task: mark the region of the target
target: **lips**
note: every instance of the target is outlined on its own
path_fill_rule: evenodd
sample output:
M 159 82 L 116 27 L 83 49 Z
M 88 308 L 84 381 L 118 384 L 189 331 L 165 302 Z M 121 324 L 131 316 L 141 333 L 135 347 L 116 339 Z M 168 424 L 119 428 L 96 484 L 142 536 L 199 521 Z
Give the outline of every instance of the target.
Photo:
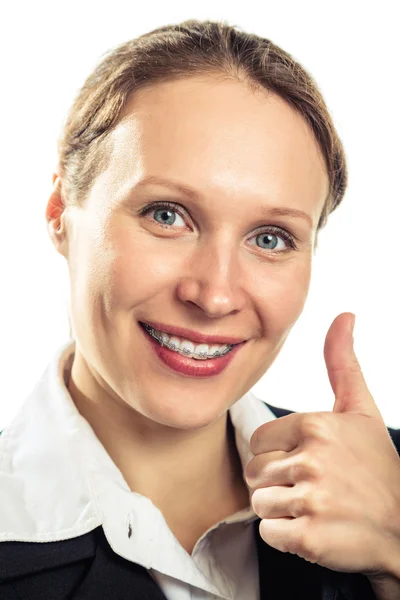
M 157 363 L 167 369 L 169 373 L 174 372 L 185 376 L 197 378 L 197 377 L 206 378 L 218 375 L 229 365 L 237 354 L 245 344 L 236 344 L 230 352 L 221 357 L 204 360 L 197 360 L 184 356 L 161 345 L 150 335 L 145 330 L 141 325 L 143 335 L 153 352 L 153 356 L 157 358 Z
M 155 321 L 149 321 L 138 322 L 142 324 L 144 323 L 155 329 L 166 333 L 172 335 L 189 340 L 194 342 L 208 344 L 225 344 L 236 345 L 246 341 L 246 338 L 240 338 L 231 336 L 215 334 L 211 335 L 205 334 L 182 327 L 174 326 Z

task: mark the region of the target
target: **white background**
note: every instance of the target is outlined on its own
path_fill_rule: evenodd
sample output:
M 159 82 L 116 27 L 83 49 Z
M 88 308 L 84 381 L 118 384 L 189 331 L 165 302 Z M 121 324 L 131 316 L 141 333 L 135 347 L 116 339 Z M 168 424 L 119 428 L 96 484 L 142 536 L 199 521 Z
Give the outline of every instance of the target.
M 399 70 L 400 48 L 396 10 L 399 2 L 284 2 L 239 2 L 236 6 L 229 1 L 175 2 L 75 2 L 70 1 L 4 3 L 0 13 L 1 95 L 1 237 L 1 361 L 0 430 L 8 423 L 47 366 L 56 348 L 68 340 L 68 273 L 65 259 L 55 251 L 48 236 L 43 213 L 52 188 L 51 176 L 57 163 L 56 139 L 73 97 L 105 51 L 158 26 L 193 18 L 226 19 L 229 23 L 268 38 L 292 54 L 314 76 L 323 93 L 347 152 L 350 183 L 343 201 L 322 232 L 314 262 L 312 283 L 306 306 L 275 363 L 253 389 L 254 393 L 272 404 L 298 411 L 332 410 L 334 398 L 323 357 L 323 344 L 330 324 L 340 312 L 356 313 L 355 349 L 369 387 L 388 425 L 400 428 L 399 339 L 400 335 L 399 250 L 398 233 L 400 224 L 399 159 Z

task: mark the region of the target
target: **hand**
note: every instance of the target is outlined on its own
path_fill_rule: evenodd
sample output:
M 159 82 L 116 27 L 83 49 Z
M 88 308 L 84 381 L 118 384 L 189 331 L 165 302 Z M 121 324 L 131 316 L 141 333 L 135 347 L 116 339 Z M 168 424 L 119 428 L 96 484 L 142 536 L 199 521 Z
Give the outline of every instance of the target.
M 389 563 L 400 556 L 400 459 L 381 415 L 367 386 L 354 352 L 352 332 L 352 313 L 342 313 L 336 317 L 330 327 L 325 340 L 324 355 L 330 382 L 335 398 L 333 412 L 294 413 L 263 424 L 251 435 L 250 448 L 254 456 L 245 468 L 244 476 L 252 492 L 252 508 L 261 519 L 259 530 L 261 538 L 271 546 L 281 551 L 296 554 L 308 561 L 337 571 L 362 573 L 370 577 L 380 576 L 390 571 Z

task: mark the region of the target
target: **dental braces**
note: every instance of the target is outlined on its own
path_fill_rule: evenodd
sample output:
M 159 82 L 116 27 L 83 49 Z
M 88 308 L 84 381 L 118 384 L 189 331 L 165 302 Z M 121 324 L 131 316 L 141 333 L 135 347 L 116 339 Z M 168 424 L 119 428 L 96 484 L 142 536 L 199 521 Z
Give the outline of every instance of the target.
M 225 355 L 233 349 L 233 345 L 228 345 L 227 349 L 223 352 L 215 351 L 212 355 L 208 355 L 208 353 L 203 351 L 197 354 L 193 353 L 187 348 L 180 349 L 178 344 L 176 342 L 170 343 L 170 341 L 166 342 L 149 326 L 143 323 L 143 326 L 148 333 L 159 342 L 161 346 L 165 346 L 171 350 L 177 351 L 179 349 L 179 352 L 184 354 L 188 356 L 193 355 L 201 359 L 205 359 L 221 357 Z

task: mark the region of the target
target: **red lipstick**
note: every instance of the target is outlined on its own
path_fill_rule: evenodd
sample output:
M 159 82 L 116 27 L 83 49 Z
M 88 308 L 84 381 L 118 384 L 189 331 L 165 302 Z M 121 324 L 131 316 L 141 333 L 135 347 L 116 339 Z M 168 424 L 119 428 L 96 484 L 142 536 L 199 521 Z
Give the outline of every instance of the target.
M 221 357 L 203 360 L 198 360 L 184 356 L 161 345 L 141 326 L 140 328 L 148 342 L 155 358 L 160 361 L 166 366 L 176 372 L 189 377 L 208 377 L 218 375 L 229 365 L 245 343 L 240 341 L 229 353 Z M 224 339 L 223 337 L 219 337 L 218 340 Z

